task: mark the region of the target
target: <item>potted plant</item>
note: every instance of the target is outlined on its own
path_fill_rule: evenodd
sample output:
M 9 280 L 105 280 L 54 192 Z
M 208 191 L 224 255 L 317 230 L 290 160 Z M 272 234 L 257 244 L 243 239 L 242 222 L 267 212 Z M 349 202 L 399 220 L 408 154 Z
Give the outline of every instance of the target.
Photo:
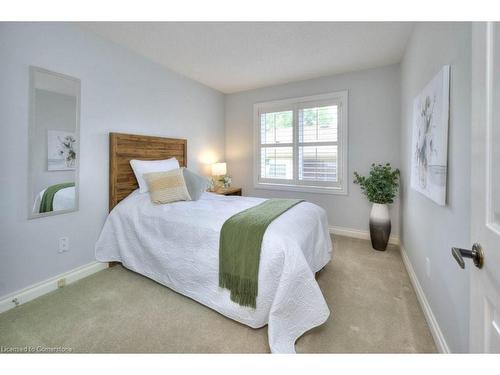
M 354 173 L 355 178 L 354 183 L 359 184 L 362 190 L 372 205 L 369 222 L 371 243 L 374 249 L 382 251 L 386 250 L 391 230 L 391 222 L 389 214 L 388 205 L 393 202 L 399 187 L 399 170 L 391 167 L 390 162 L 384 165 L 380 164 L 372 164 L 370 172 L 368 177 L 362 176 L 355 172 Z

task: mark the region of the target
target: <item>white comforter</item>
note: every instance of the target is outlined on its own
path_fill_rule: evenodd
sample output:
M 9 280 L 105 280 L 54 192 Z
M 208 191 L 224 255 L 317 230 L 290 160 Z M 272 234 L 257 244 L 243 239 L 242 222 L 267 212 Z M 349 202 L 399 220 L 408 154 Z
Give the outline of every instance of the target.
M 118 205 L 109 215 L 95 248 L 97 261 L 119 261 L 125 266 L 207 306 L 230 318 L 254 328 L 268 324 L 268 339 L 272 353 L 295 353 L 294 342 L 306 331 L 325 322 L 330 312 L 313 274 L 329 262 L 331 255 L 331 244 L 325 211 L 314 204 L 303 202 L 281 215 L 270 224 L 263 238 L 258 283 L 257 308 L 243 307 L 229 300 L 229 291 L 218 287 L 218 255 L 220 230 L 226 219 L 243 210 L 256 205 L 265 200 L 260 198 L 226 196 L 204 193 L 200 200 L 160 205 L 151 204 L 149 194 L 141 194 L 135 191 Z

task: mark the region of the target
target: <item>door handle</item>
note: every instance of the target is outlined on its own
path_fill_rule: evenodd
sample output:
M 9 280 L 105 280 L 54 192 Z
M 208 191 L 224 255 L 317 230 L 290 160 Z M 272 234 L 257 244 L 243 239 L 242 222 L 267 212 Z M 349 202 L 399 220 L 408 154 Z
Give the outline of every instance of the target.
M 452 247 L 452 254 L 455 259 L 461 268 L 464 269 L 465 267 L 465 263 L 463 258 L 471 258 L 473 261 L 475 266 L 481 269 L 483 265 L 484 261 L 484 253 L 480 244 L 478 243 L 474 243 L 471 250 L 464 249 L 460 248 Z

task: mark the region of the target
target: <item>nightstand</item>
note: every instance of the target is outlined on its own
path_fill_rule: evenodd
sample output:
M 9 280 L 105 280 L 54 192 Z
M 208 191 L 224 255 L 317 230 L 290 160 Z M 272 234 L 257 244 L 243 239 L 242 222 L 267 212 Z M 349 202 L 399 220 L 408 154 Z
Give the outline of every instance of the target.
M 214 191 L 214 193 L 227 196 L 241 196 L 242 194 L 242 189 L 240 188 L 234 187 L 230 187 L 228 188 L 218 188 L 218 189 Z

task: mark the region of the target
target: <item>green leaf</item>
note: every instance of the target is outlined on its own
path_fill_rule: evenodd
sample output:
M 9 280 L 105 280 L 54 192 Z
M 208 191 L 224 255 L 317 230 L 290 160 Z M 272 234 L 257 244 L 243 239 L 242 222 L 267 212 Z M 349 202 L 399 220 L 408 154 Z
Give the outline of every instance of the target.
M 392 169 L 390 163 L 386 163 L 385 165 L 372 163 L 370 172 L 368 177 L 362 176 L 357 172 L 354 172 L 354 183 L 359 184 L 361 189 L 370 202 L 384 204 L 393 203 L 394 199 L 396 196 L 399 186 L 399 177 L 400 173 L 398 169 Z

